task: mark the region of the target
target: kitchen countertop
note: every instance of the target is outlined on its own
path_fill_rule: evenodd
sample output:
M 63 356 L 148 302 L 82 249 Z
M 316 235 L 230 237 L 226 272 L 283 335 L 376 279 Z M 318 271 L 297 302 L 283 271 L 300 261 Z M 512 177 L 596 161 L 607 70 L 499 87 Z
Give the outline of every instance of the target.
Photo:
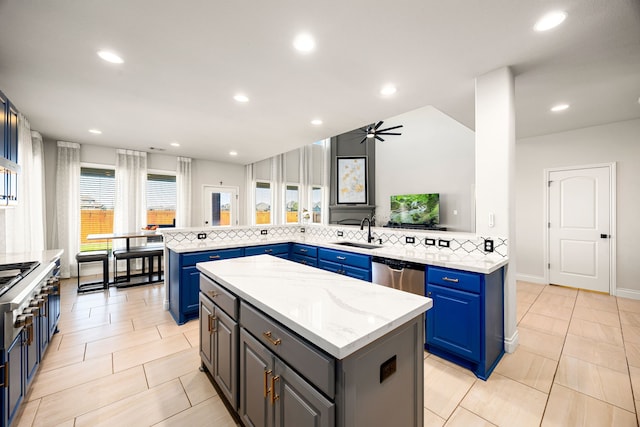
M 441 251 L 410 247 L 383 246 L 375 249 L 371 249 L 343 246 L 325 240 L 288 238 L 278 239 L 272 239 L 258 241 L 254 240 L 231 240 L 224 242 L 214 242 L 208 241 L 171 244 L 166 247 L 177 253 L 185 253 L 230 248 L 256 246 L 268 244 L 287 243 L 292 242 L 369 255 L 402 260 L 429 265 L 438 266 L 485 274 L 489 274 L 508 264 L 508 258 L 495 254 L 488 254 L 482 255 L 468 254 L 462 255 Z
M 41 263 L 47 263 L 52 262 L 61 257 L 64 251 L 61 249 L 50 249 L 50 250 L 16 253 L 6 253 L 0 254 L 0 264 L 5 264 L 22 262 L 37 261 Z
M 344 358 L 426 311 L 432 307 L 432 299 L 351 278 L 268 255 L 255 256 L 207 262 L 197 264 L 198 270 L 215 280 L 230 291 L 338 359 Z

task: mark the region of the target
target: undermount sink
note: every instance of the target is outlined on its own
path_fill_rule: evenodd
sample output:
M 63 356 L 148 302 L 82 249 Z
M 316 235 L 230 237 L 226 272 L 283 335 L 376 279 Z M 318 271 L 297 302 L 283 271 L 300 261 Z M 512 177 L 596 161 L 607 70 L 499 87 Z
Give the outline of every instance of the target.
M 333 242 L 332 244 L 343 246 L 355 247 L 359 248 L 368 249 L 377 249 L 383 247 L 380 245 L 376 245 L 364 243 L 347 241 L 341 241 L 339 242 Z

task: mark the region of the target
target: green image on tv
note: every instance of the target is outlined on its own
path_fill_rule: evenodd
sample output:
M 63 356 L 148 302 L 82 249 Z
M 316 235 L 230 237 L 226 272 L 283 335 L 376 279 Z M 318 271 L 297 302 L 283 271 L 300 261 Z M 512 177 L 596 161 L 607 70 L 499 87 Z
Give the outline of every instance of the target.
M 439 193 L 432 193 L 430 194 L 422 194 L 394 195 L 390 197 L 391 205 L 390 222 L 402 224 L 418 224 L 435 225 L 439 224 Z

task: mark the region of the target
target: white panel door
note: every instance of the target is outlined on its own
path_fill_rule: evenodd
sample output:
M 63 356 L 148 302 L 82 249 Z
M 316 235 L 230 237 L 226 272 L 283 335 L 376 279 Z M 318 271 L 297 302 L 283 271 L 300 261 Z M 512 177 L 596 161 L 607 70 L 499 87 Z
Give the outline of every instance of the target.
M 236 187 L 227 187 L 209 186 L 205 185 L 203 192 L 204 226 L 229 226 L 238 224 L 237 213 L 237 209 L 238 191 Z
M 610 167 L 595 167 L 591 168 L 550 172 L 549 190 L 549 229 L 550 283 L 603 292 L 610 293 L 610 205 L 611 201 L 610 186 Z

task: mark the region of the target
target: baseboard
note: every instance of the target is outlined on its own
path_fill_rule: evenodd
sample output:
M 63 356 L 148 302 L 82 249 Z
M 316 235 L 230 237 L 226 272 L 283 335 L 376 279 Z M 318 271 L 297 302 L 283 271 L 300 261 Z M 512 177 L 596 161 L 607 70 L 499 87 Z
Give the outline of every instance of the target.
M 616 296 L 619 297 L 627 298 L 631 299 L 640 300 L 640 290 L 631 289 L 625 288 L 617 288 L 616 291 Z
M 547 280 L 543 277 L 530 275 L 522 274 L 516 274 L 516 280 L 545 285 L 549 284 Z
M 166 311 L 168 311 L 170 307 L 169 302 L 169 301 L 165 299 L 163 303 L 163 309 Z
M 519 336 L 517 328 L 514 334 L 510 337 L 505 337 L 504 342 L 505 352 L 508 353 L 513 353 L 516 349 L 519 343 Z

